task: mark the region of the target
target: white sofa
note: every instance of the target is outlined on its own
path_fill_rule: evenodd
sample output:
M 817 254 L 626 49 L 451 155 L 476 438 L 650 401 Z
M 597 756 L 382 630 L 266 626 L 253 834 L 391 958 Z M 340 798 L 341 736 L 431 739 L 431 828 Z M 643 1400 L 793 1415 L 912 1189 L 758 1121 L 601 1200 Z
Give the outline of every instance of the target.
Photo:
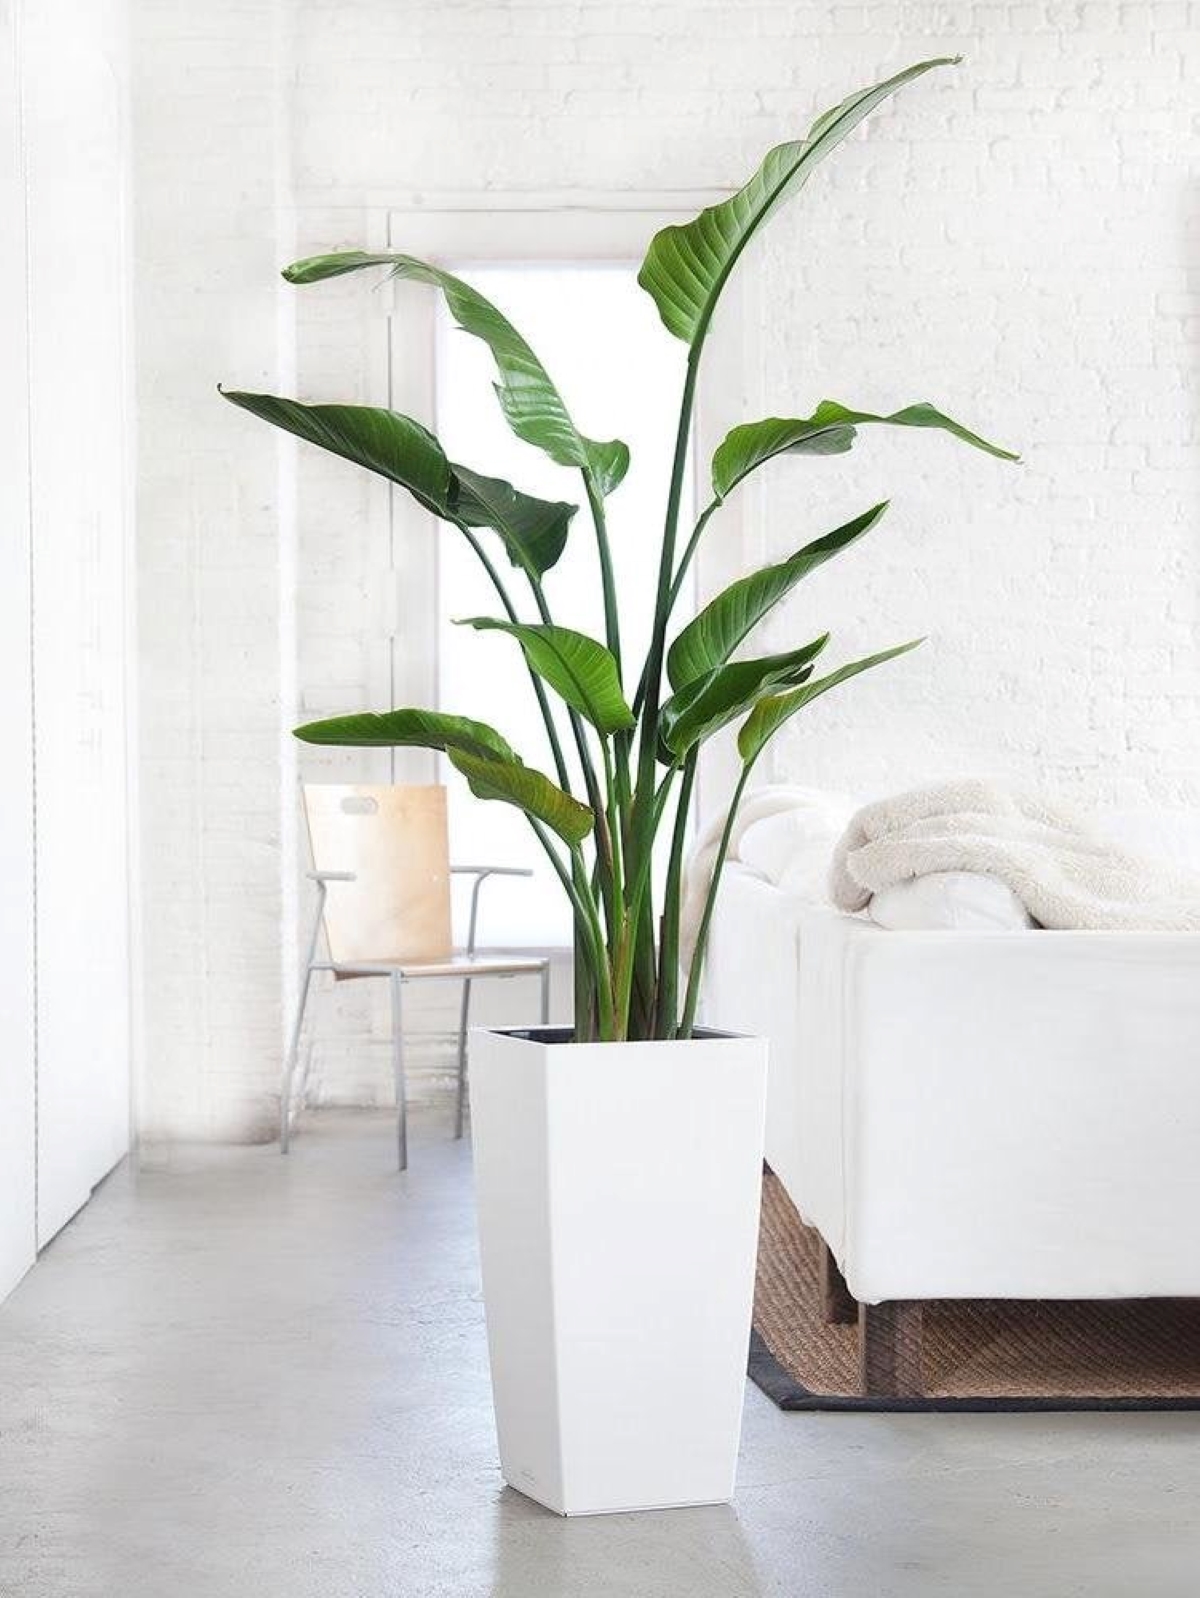
M 713 1024 L 767 1035 L 771 1044 L 767 1156 L 805 1220 L 819 1231 L 855 1300 L 869 1304 L 948 1298 L 1084 1298 L 1200 1295 L 1200 934 L 892 931 L 783 891 L 736 863 L 728 867 L 713 923 L 704 1011 Z

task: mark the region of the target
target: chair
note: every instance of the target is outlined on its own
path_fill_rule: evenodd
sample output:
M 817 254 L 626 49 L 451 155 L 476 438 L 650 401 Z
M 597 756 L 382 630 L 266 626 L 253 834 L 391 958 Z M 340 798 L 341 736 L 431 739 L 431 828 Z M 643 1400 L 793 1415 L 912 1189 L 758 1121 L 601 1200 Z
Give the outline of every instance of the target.
M 293 1087 L 311 981 L 315 971 L 330 971 L 336 980 L 382 976 L 389 981 L 392 1007 L 392 1052 L 397 1107 L 399 1168 L 407 1169 L 407 1112 L 403 1044 L 403 987 L 418 980 L 458 980 L 463 986 L 459 1017 L 455 1138 L 462 1137 L 467 1061 L 466 1042 L 473 982 L 483 977 L 539 976 L 542 1023 L 548 1020 L 550 958 L 476 954 L 476 937 L 480 889 L 489 876 L 530 877 L 530 870 L 495 866 L 449 866 L 445 790 L 439 786 L 303 785 L 302 793 L 314 868 L 308 875 L 317 887 L 316 911 L 302 975 L 300 998 L 281 1077 L 280 1152 L 288 1153 L 293 1119 L 304 1100 L 308 1071 L 303 1071 L 297 1107 Z M 466 951 L 456 952 L 452 944 L 450 876 L 473 876 Z M 322 931 L 329 958 L 317 959 Z

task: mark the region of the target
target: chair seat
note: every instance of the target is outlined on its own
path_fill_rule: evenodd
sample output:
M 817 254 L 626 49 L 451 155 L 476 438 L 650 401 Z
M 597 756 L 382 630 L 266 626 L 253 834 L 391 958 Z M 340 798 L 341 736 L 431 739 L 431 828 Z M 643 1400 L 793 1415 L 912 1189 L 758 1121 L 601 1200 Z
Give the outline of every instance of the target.
M 500 953 L 471 955 L 455 953 L 446 960 L 437 962 L 403 961 L 366 961 L 341 964 L 331 962 L 315 964 L 314 969 L 326 969 L 341 977 L 388 975 L 395 972 L 407 979 L 436 978 L 456 978 L 532 974 L 540 973 L 549 963 L 549 956 L 517 956 Z

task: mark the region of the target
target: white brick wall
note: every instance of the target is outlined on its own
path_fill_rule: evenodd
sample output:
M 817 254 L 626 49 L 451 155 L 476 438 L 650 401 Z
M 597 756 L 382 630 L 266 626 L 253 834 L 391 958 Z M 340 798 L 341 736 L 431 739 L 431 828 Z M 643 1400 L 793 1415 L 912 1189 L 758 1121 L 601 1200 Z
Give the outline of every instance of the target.
M 215 0 L 199 8 L 182 0 L 149 0 L 135 9 L 135 225 L 139 435 L 139 593 L 142 870 L 146 997 L 146 1076 L 139 1105 L 142 1129 L 148 1136 L 255 1137 L 270 1130 L 279 1049 L 283 908 L 281 771 L 284 758 L 281 635 L 293 597 L 281 580 L 281 555 L 288 543 L 285 449 L 216 396 L 217 381 L 264 389 L 290 382 L 290 343 L 275 267 L 290 244 L 280 213 L 279 75 L 285 42 L 283 9 L 266 0 Z
M 747 261 L 763 323 L 747 329 L 748 381 L 775 414 L 803 413 L 825 395 L 876 410 L 928 398 L 1025 453 L 1025 465 L 1008 468 L 933 436 L 865 434 L 855 454 L 828 462 L 777 462 L 747 494 L 745 547 L 720 547 L 717 565 L 748 566 L 784 552 L 888 494 L 894 509 L 873 540 L 813 580 L 764 634 L 769 647 L 830 625 L 845 652 L 925 632 L 931 642 L 909 661 L 826 700 L 781 739 L 772 774 L 869 790 L 972 770 L 1044 781 L 1075 799 L 1200 803 L 1200 654 L 1197 649 L 1196 278 L 1194 81 L 1200 53 L 1200 5 L 1179 3 L 817 4 L 812 0 L 661 4 L 478 0 L 224 0 L 202 8 L 142 0 L 139 28 L 143 510 L 148 952 L 160 962 L 150 993 L 151 1123 L 213 1135 L 263 1126 L 274 1081 L 293 851 L 282 838 L 279 729 L 299 702 L 320 713 L 371 697 L 382 650 L 379 546 L 362 485 L 333 462 L 300 461 L 298 591 L 293 597 L 272 443 L 211 399 L 215 378 L 268 383 L 286 366 L 272 272 L 289 253 L 273 210 L 283 170 L 294 193 L 297 252 L 361 241 L 380 196 L 442 191 L 637 190 L 737 184 L 767 148 L 847 90 L 923 55 L 964 52 L 965 66 L 914 85 L 828 166 Z M 367 396 L 383 333 L 362 285 L 312 289 L 299 299 L 299 389 L 310 398 Z M 370 1065 L 327 1072 L 330 1091 L 370 1097 L 382 1083 L 378 1025 L 359 994 L 341 1001 L 344 1046 Z M 297 684 L 287 679 L 292 598 L 297 606 Z M 369 769 L 350 755 L 320 769 Z

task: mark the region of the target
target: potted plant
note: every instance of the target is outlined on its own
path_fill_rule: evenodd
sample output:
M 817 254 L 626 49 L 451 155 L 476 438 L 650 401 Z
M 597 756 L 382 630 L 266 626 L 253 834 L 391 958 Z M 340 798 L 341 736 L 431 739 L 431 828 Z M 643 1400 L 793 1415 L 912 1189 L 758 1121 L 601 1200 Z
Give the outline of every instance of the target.
M 740 482 L 774 456 L 847 452 L 863 424 L 942 429 L 990 454 L 1013 458 L 923 402 L 882 417 L 824 400 L 810 416 L 753 421 L 732 430 L 711 461 L 712 498 L 684 539 L 678 522 L 692 414 L 705 337 L 725 283 L 755 232 L 881 100 L 945 60 L 920 62 L 821 115 L 804 138 L 776 147 L 736 195 L 652 239 L 638 279 L 687 353 L 648 656 L 634 677 L 625 658 L 606 510 L 629 465 L 626 445 L 585 438 L 532 348 L 492 303 L 446 270 L 401 254 L 341 253 L 298 261 L 283 276 L 300 285 L 370 268 L 440 289 L 458 326 L 486 343 L 496 363 L 498 403 L 517 436 L 580 474 L 594 536 L 605 618 L 604 641 L 574 631 L 553 616 L 547 578 L 562 553 L 577 506 L 540 500 L 452 461 L 420 422 L 384 410 L 229 391 L 233 404 L 398 484 L 470 543 L 494 587 L 500 612 L 466 624 L 507 634 L 522 651 L 546 731 L 551 773 L 527 764 L 497 729 L 464 716 L 415 707 L 341 716 L 296 729 L 305 742 L 365 747 L 416 746 L 442 751 L 478 796 L 523 810 L 571 905 L 575 924 L 574 1027 L 476 1032 L 471 1047 L 471 1098 L 485 1300 L 503 1473 L 510 1485 L 564 1514 L 726 1500 L 733 1491 L 753 1282 L 765 1096 L 766 1044 L 696 1027 L 709 925 L 737 807 L 762 751 L 783 723 L 844 681 L 916 646 L 909 641 L 816 675 L 827 633 L 776 655 L 747 658 L 740 649 L 761 619 L 808 574 L 862 537 L 885 513 L 882 504 L 724 590 L 671 637 L 672 610 L 706 525 Z M 741 766 L 693 950 L 681 969 L 681 888 L 688 815 L 700 750 L 708 737 L 738 719 Z M 492 535 L 529 593 L 524 614 L 489 547 Z M 652 864 L 661 838 L 666 858 L 665 893 L 656 907 Z

